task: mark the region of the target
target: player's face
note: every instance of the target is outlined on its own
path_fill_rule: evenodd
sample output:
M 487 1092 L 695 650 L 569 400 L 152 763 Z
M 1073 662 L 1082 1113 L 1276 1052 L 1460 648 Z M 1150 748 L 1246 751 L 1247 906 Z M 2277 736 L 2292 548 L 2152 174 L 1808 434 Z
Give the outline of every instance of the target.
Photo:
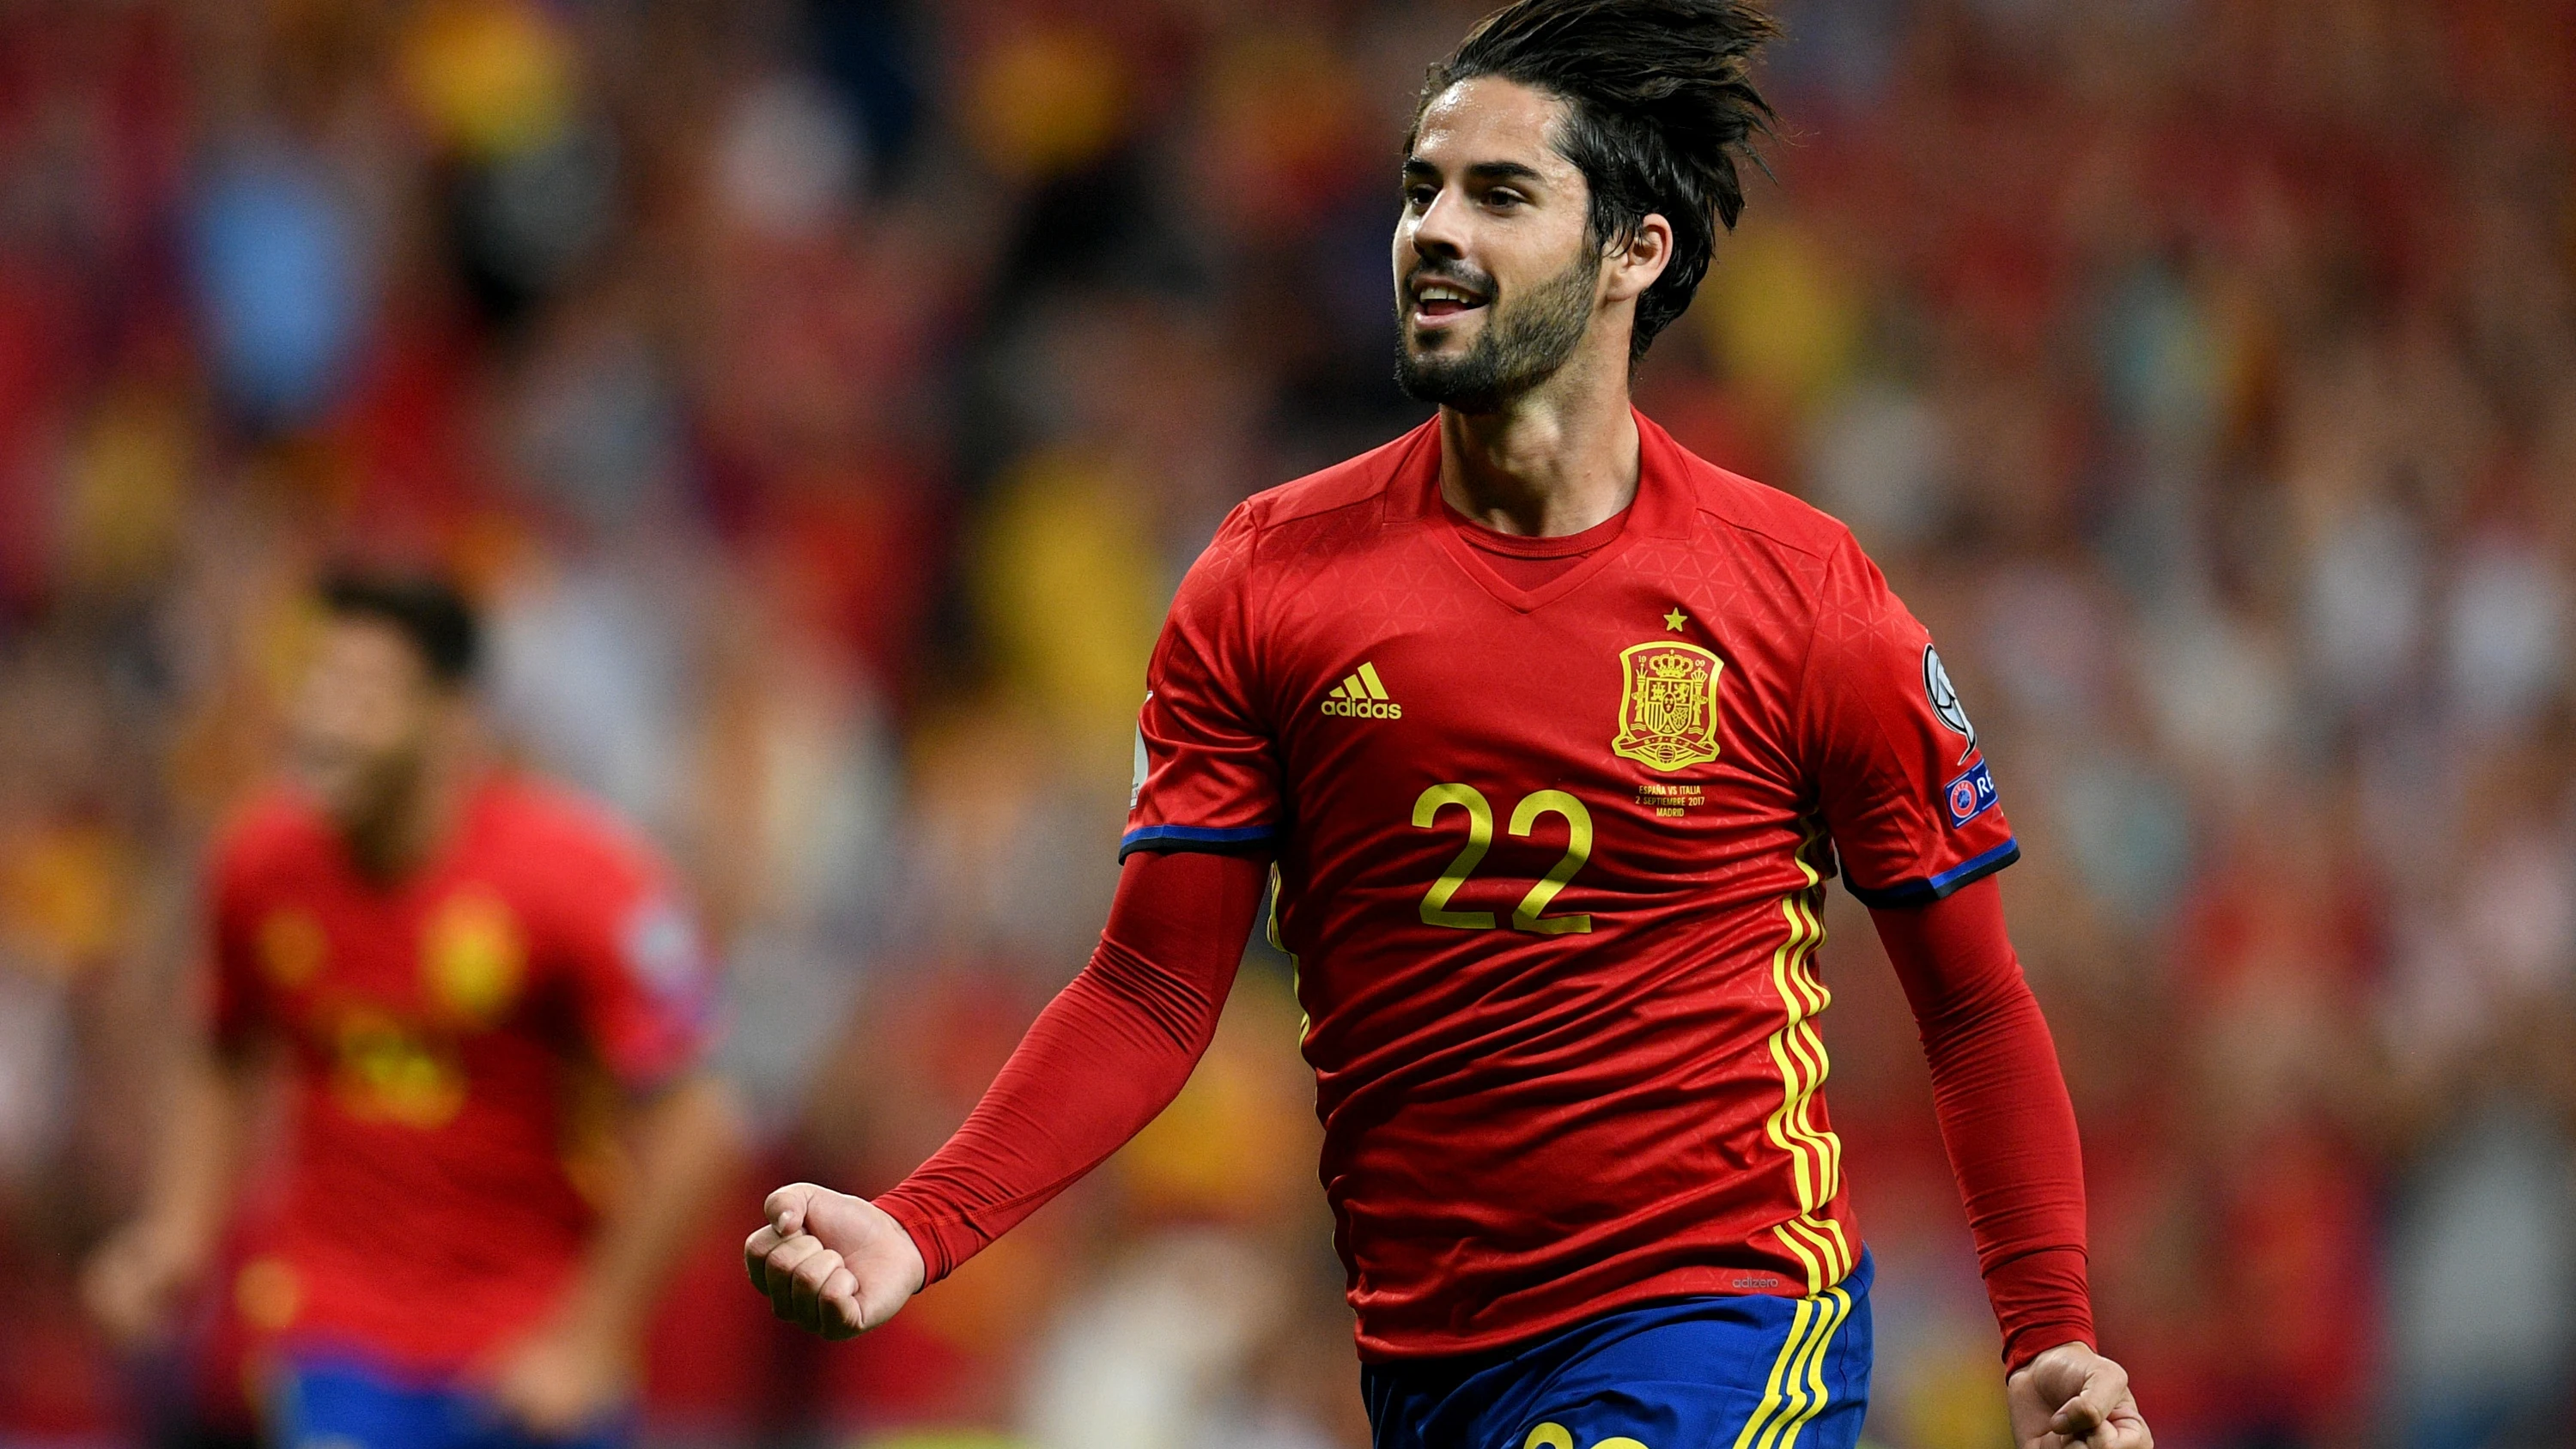
M 292 758 L 297 774 L 332 816 L 346 826 L 361 826 L 381 814 L 418 772 L 446 692 L 435 686 L 417 648 L 397 628 L 364 619 L 339 618 L 328 622 L 291 714 Z
M 1394 236 L 1393 259 L 1400 338 L 1399 381 L 1412 396 L 1469 412 L 1493 411 L 1557 373 L 1582 341 L 1600 305 L 1603 257 L 1589 234 L 1589 188 L 1582 174 L 1551 142 L 1566 103 L 1526 86 L 1492 76 L 1451 86 L 1427 107 L 1404 169 L 1404 206 Z

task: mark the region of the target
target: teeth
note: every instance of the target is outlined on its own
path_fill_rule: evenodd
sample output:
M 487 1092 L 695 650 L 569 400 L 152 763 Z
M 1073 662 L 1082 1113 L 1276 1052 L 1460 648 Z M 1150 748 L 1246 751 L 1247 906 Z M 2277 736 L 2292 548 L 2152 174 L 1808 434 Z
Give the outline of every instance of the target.
M 1458 289 L 1436 284 L 1425 286 L 1419 289 L 1418 296 L 1421 301 L 1452 301 L 1469 305 L 1473 305 L 1473 298 Z

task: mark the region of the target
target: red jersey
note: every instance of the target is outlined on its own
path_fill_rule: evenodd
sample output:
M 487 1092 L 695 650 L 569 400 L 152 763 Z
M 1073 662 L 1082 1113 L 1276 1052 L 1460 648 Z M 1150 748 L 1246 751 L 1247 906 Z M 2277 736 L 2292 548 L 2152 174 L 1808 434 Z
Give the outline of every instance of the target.
M 311 805 L 283 792 L 254 804 L 229 830 L 212 863 L 215 1031 L 228 1046 L 264 1033 L 281 1037 L 291 1059 L 294 1099 L 282 1205 L 269 1243 L 233 1295 L 262 1328 L 425 1371 L 454 1371 L 548 1312 L 576 1269 L 594 1217 L 569 1168 L 584 1081 L 648 1090 L 695 1064 L 707 1035 L 713 984 L 698 933 L 654 855 L 592 807 L 528 780 L 493 775 L 474 789 L 448 845 L 431 864 L 389 885 L 360 876 L 335 830 Z
M 1136 794 L 1122 849 L 1245 849 L 1276 857 L 1275 940 L 1295 958 L 1326 1140 L 1321 1167 L 1366 1355 L 1466 1353 L 1518 1341 L 1642 1299 L 1708 1293 L 1816 1294 L 1854 1269 L 1861 1246 L 1821 1091 L 1829 1068 L 1814 1020 L 1831 999 L 1817 968 L 1823 881 L 1837 872 L 1870 905 L 1927 903 L 2010 863 L 2018 854 L 1969 724 L 1928 637 L 1841 525 L 1800 502 L 1694 458 L 1641 416 L 1641 480 L 1622 527 L 1585 536 L 1549 578 L 1516 559 L 1501 568 L 1439 497 L 1437 424 L 1239 506 L 1183 583 L 1150 667 Z

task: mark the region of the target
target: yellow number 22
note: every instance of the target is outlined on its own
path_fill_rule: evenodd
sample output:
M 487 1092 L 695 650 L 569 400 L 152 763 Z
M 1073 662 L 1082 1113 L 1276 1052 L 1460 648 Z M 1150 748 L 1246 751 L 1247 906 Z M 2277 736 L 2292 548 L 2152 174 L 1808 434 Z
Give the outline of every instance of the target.
M 1565 855 L 1531 887 L 1510 915 L 1512 929 L 1544 935 L 1589 933 L 1593 922 L 1588 914 L 1549 917 L 1542 913 L 1587 862 L 1593 848 L 1594 827 L 1585 805 L 1570 793 L 1554 789 L 1535 792 L 1520 800 L 1509 819 L 1509 834 L 1527 838 L 1542 815 L 1554 814 L 1566 819 L 1570 834 Z M 1454 805 L 1468 812 L 1469 839 L 1421 899 L 1418 915 L 1425 924 L 1463 930 L 1493 929 L 1498 924 L 1492 912 L 1449 910 L 1450 901 L 1487 854 L 1493 838 L 1494 812 L 1483 793 L 1464 783 L 1445 783 L 1426 788 L 1413 804 L 1412 825 L 1419 829 L 1433 829 L 1443 809 Z
M 1556 1423 L 1544 1423 L 1532 1430 L 1522 1449 L 1574 1449 L 1574 1439 L 1569 1431 Z M 1623 1436 L 1598 1441 L 1591 1449 L 1648 1449 L 1640 1441 Z

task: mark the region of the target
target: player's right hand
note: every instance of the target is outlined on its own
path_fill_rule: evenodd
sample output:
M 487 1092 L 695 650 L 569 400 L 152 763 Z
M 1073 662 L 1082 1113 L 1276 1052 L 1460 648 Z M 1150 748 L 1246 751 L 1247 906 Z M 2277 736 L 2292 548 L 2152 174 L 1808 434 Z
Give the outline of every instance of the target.
M 794 1183 L 770 1193 L 763 1210 L 769 1222 L 745 1241 L 745 1260 L 753 1285 L 771 1299 L 775 1316 L 831 1339 L 847 1339 L 890 1319 L 926 1283 L 926 1265 L 908 1233 L 891 1216 L 867 1200 L 806 1183 Z
M 83 1268 L 81 1287 L 85 1308 L 115 1342 L 130 1344 L 156 1336 L 170 1324 L 179 1300 L 203 1271 L 205 1254 L 184 1230 L 146 1217 L 123 1226 L 95 1250 Z

